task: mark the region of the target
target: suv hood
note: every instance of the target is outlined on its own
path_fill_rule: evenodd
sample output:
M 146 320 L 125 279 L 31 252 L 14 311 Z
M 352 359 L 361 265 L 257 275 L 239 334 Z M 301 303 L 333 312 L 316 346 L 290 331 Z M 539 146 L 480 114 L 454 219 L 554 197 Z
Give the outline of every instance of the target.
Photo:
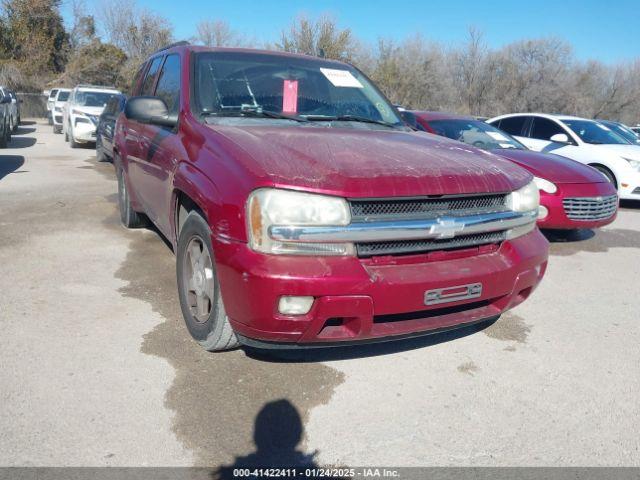
M 546 154 L 527 150 L 505 149 L 499 149 L 491 151 L 495 154 L 510 160 L 524 168 L 536 176 L 550 181 L 554 183 L 572 183 L 576 184 L 593 183 L 602 183 L 606 181 L 600 172 L 593 168 L 570 159 L 552 154 Z
M 96 116 L 100 116 L 104 109 L 104 107 L 92 107 L 82 106 L 70 105 L 70 109 L 87 114 Z
M 512 163 L 487 152 L 441 137 L 420 132 L 352 128 L 249 126 L 233 126 L 207 125 L 216 135 L 219 145 L 227 152 L 233 152 L 234 162 L 256 177 L 250 188 L 266 185 L 304 189 L 349 197 L 373 197 L 438 195 L 503 192 L 512 191 L 525 185 L 531 178 L 530 174 Z

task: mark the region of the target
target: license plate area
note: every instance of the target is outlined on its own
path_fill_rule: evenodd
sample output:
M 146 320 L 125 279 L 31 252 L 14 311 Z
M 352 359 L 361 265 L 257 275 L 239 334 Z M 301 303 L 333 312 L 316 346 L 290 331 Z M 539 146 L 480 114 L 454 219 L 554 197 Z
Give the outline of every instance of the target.
M 482 294 L 482 282 L 463 285 L 429 290 L 424 293 L 424 301 L 425 305 L 435 305 L 459 301 L 463 300 L 479 298 Z

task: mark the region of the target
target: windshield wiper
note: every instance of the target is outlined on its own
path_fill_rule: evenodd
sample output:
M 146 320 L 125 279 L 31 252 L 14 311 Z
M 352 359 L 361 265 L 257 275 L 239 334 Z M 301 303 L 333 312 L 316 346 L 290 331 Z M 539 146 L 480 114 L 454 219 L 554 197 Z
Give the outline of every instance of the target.
M 381 120 L 378 120 L 362 116 L 352 115 L 345 114 L 345 115 L 330 116 L 314 115 L 309 115 L 305 116 L 306 119 L 312 121 L 351 121 L 356 122 L 376 124 L 394 128 L 402 125 L 398 124 L 395 124 Z
M 308 122 L 306 118 L 300 116 L 287 114 L 258 108 L 242 108 L 241 110 L 206 112 L 201 113 L 201 117 L 257 117 L 292 120 L 299 122 Z

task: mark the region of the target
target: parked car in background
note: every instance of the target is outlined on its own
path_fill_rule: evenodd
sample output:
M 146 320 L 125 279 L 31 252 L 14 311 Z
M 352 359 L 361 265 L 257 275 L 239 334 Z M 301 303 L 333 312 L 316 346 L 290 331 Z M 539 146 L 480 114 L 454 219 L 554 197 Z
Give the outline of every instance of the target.
M 409 111 L 402 114 L 409 124 L 427 132 L 447 137 L 493 153 L 509 160 L 526 169 L 533 175 L 540 192 L 540 205 L 537 224 L 540 228 L 569 230 L 600 227 L 615 221 L 618 205 L 618 199 L 615 187 L 601 174 L 593 168 L 563 157 L 531 151 L 513 137 L 493 126 L 473 118 L 439 112 Z
M 83 143 L 92 143 L 96 141 L 96 129 L 98 120 L 110 98 L 121 93 L 116 89 L 111 87 L 88 85 L 77 85 L 71 92 L 68 100 L 63 112 L 63 131 L 65 135 L 65 140 L 70 143 L 71 148 L 76 148 Z
M 0 148 L 6 148 L 8 143 L 11 139 L 10 118 L 10 110 L 11 98 L 6 95 L 0 95 Z
M 114 149 L 121 223 L 134 228 L 149 218 L 172 244 L 176 255 L 178 293 L 185 322 L 192 336 L 207 350 L 224 350 L 242 343 L 262 348 L 302 348 L 388 340 L 431 333 L 493 318 L 525 300 L 540 282 L 547 264 L 548 243 L 535 226 L 539 196 L 531 174 L 505 160 L 460 147 L 459 143 L 407 129 L 393 106 L 360 71 L 343 62 L 285 53 L 178 45 L 156 52 L 140 69 L 124 111 L 117 121 Z
M 20 122 L 20 114 L 19 103 L 17 97 L 15 93 L 5 87 L 0 87 L 0 97 L 8 97 L 10 101 L 7 103 L 7 107 L 9 118 L 9 132 L 15 132 Z
M 64 117 L 64 110 L 69 98 L 72 89 L 60 88 L 57 93 L 54 101 L 53 110 L 53 132 L 56 134 L 62 133 L 63 129 Z
M 487 121 L 510 134 L 529 148 L 533 150 L 560 155 L 594 167 L 603 173 L 617 188 L 619 197 L 623 199 L 640 199 L 640 146 L 632 144 L 603 124 L 587 119 L 562 115 L 519 113 L 499 116 Z
M 57 95 L 59 88 L 54 88 L 49 91 L 48 95 L 46 109 L 47 107 L 47 117 L 49 124 L 49 125 L 53 125 L 53 110 L 55 99 Z
M 640 138 L 632 129 L 625 125 L 621 123 L 607 120 L 596 120 L 600 123 L 608 127 L 616 133 L 626 139 L 629 143 L 634 144 L 640 145 Z
M 115 131 L 115 126 L 117 118 L 123 110 L 126 100 L 125 94 L 114 95 L 108 102 L 98 121 L 96 137 L 96 156 L 98 161 L 112 161 L 113 157 L 113 138 Z

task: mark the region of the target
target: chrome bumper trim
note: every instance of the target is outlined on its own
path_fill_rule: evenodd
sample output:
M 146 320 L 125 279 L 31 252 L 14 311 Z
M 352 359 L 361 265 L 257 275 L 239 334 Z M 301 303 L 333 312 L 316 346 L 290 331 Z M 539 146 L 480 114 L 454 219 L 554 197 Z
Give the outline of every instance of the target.
M 525 226 L 536 222 L 538 211 L 520 212 L 507 211 L 460 217 L 450 216 L 443 216 L 435 219 L 396 221 L 362 222 L 354 223 L 344 226 L 271 226 L 268 231 L 273 240 L 284 241 L 334 243 L 351 242 L 349 243 L 429 239 L 445 239 L 465 235 L 488 232 L 501 231 Z

